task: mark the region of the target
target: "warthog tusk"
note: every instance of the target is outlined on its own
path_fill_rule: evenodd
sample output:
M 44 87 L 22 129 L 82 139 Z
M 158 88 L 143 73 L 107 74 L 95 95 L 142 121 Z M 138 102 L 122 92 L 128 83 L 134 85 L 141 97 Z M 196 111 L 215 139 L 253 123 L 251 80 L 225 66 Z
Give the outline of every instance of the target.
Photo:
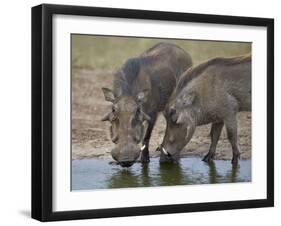
M 145 143 L 141 148 L 141 151 L 143 151 L 146 147 Z
M 166 148 L 162 147 L 162 150 L 164 154 L 168 156 L 170 154 L 164 149 Z

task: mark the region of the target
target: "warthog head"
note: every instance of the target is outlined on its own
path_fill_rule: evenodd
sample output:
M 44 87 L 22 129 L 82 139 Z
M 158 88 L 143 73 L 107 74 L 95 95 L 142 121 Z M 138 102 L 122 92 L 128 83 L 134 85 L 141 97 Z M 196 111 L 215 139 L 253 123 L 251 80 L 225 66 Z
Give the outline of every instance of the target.
M 102 121 L 108 121 L 111 123 L 110 128 L 110 135 L 111 139 L 116 145 L 114 149 L 111 152 L 113 159 L 117 161 L 121 166 L 126 167 L 131 167 L 138 158 L 140 154 L 142 148 L 139 144 L 142 142 L 143 138 L 148 126 L 148 122 L 150 119 L 150 117 L 142 111 L 142 104 L 146 97 L 147 91 L 143 91 L 134 97 L 130 95 L 121 95 L 117 97 L 110 89 L 106 88 L 102 88 L 106 101 L 112 102 L 112 107 L 111 111 L 106 114 L 102 119 Z
M 167 125 L 165 134 L 164 139 L 162 143 L 159 148 L 161 152 L 160 162 L 177 162 L 179 158 L 180 152 L 190 140 L 195 130 L 196 115 L 195 110 L 193 104 L 195 100 L 195 94 L 191 93 L 187 93 L 179 96 L 168 104 L 164 112 L 165 117 L 167 122 Z

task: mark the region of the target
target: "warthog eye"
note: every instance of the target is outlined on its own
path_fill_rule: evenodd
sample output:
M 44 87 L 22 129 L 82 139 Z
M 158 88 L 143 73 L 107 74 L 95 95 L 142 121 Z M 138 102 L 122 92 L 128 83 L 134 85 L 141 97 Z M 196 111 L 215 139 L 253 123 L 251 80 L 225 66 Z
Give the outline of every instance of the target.
M 173 107 L 171 107 L 169 111 L 169 115 L 171 116 L 176 113 L 176 109 Z
M 110 115 L 110 121 L 112 122 L 116 120 L 117 118 L 117 106 L 113 105 L 112 106 L 112 113 Z
M 134 128 L 138 123 L 142 121 L 141 118 L 141 114 L 139 108 L 137 108 L 135 112 L 135 114 L 133 118 L 131 119 L 131 123 Z
M 172 144 L 175 140 L 175 138 L 172 134 L 169 138 L 169 140 Z
M 169 116 L 171 120 L 171 121 L 175 123 L 177 120 L 177 116 L 176 109 L 175 108 L 171 108 L 169 112 Z
M 113 113 L 117 112 L 117 106 L 116 105 L 112 105 L 112 111 Z
M 135 112 L 135 118 L 133 118 L 137 121 L 141 122 L 145 121 L 149 121 L 151 120 L 150 116 L 143 112 L 140 108 L 141 107 L 138 107 Z
M 113 143 L 117 143 L 118 141 L 118 137 L 119 139 L 118 134 L 116 131 L 116 125 L 113 125 L 113 123 L 110 127 L 110 135 Z
M 114 114 L 110 121 L 112 122 L 117 120 L 117 116 L 115 115 Z
M 139 108 L 136 109 L 135 118 L 140 121 L 141 121 L 141 112 Z

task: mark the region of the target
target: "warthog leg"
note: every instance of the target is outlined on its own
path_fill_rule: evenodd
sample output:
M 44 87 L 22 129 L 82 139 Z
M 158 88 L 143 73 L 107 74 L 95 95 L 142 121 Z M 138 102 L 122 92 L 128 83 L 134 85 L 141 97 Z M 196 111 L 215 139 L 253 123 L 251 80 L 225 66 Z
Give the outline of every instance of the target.
M 216 148 L 219 138 L 221 134 L 222 129 L 224 124 L 223 122 L 218 122 L 220 123 L 213 123 L 211 129 L 210 136 L 211 134 L 211 143 L 209 151 L 202 160 L 206 162 L 209 162 L 214 159 Z
M 240 159 L 240 154 L 238 142 L 237 129 L 237 122 L 236 115 L 232 117 L 225 120 L 225 122 L 227 133 L 228 139 L 232 147 L 233 154 L 232 163 L 233 165 L 237 165 L 238 161 L 239 157 Z
M 146 133 L 144 137 L 141 155 L 141 162 L 144 163 L 148 163 L 150 161 L 149 156 L 149 143 L 151 135 L 156 119 L 156 117 L 151 117 L 151 119 L 149 123 L 148 127 L 146 131 Z

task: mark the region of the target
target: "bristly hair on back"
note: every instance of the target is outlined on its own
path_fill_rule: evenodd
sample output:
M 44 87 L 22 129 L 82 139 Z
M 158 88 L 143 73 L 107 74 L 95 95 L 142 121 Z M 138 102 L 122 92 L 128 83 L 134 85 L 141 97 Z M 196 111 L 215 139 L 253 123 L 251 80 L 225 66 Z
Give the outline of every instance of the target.
M 118 96 L 122 93 L 123 94 L 131 94 L 131 88 L 130 86 L 137 77 L 139 73 L 140 67 L 140 63 L 139 58 L 132 58 L 128 60 L 127 60 L 120 69 L 116 72 L 114 80 L 114 84 L 113 84 L 115 95 Z
M 181 77 L 177 85 L 176 89 L 176 93 L 178 93 L 193 79 L 197 77 L 206 69 L 210 66 L 217 64 L 228 65 L 234 65 L 236 64 L 250 62 L 251 60 L 251 54 L 246 54 L 248 55 L 243 55 L 241 56 L 228 58 L 222 57 L 212 58 L 214 59 L 209 60 L 198 65 L 190 68 L 186 71 L 184 73 Z
M 132 89 L 132 85 L 137 78 L 139 74 L 140 70 L 143 65 L 152 64 L 157 58 L 157 56 L 146 56 L 144 57 L 140 57 L 132 58 L 126 61 L 121 68 L 115 75 L 114 82 L 114 87 L 115 95 L 119 96 L 118 95 L 117 93 L 121 94 L 132 95 L 133 90 Z

